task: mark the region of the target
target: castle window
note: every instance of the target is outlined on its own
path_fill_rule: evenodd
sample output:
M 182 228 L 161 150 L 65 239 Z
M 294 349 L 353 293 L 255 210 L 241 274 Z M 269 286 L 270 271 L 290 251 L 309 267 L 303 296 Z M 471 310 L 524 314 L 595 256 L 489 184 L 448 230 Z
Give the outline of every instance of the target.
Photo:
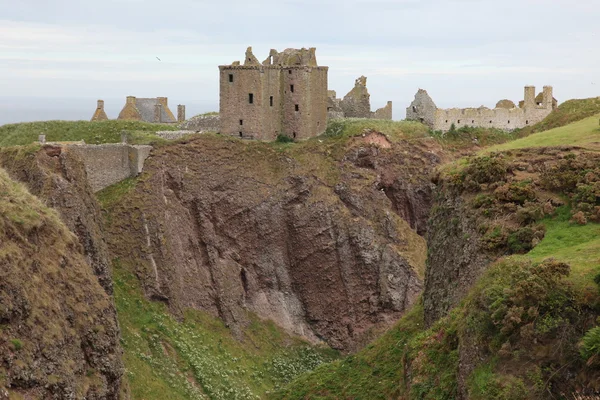
M 472 120 L 472 124 L 474 124 L 474 120 Z
M 239 137 L 242 138 L 243 136 L 242 132 L 240 130 L 239 135 Z
M 293 94 L 294 90 L 294 85 L 290 85 L 290 90 Z
M 289 72 L 287 73 L 292 74 L 292 70 L 291 69 L 287 71 Z
M 273 96 L 270 96 L 270 101 L 269 99 L 270 103 L 271 108 L 273 105 Z
M 508 120 L 508 124 L 510 124 L 510 120 Z
M 529 123 L 528 119 L 527 121 L 526 119 L 526 125 L 530 124 Z
M 249 98 L 248 96 L 249 102 L 249 104 L 253 104 L 253 93 L 249 93 Z
M 240 126 L 243 125 L 243 120 L 241 119 L 240 118 L 239 123 Z
M 445 123 L 448 123 L 448 120 L 445 120 Z
M 293 138 L 296 138 L 296 132 L 293 132 Z
M 491 119 L 489 122 L 491 125 L 493 123 Z
M 299 111 L 299 106 L 297 103 L 295 106 L 295 111 Z
M 233 82 L 233 74 L 229 74 L 229 82 Z
M 458 120 L 457 123 L 460 124 L 460 120 Z
M 417 112 L 416 106 L 414 106 L 412 107 L 413 111 L 413 112 Z

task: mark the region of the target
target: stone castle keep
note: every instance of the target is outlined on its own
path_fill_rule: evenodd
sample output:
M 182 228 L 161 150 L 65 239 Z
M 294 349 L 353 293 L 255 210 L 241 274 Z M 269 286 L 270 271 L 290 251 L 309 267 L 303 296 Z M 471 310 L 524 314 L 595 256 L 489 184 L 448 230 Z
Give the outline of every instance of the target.
M 551 86 L 544 86 L 542 93 L 536 97 L 535 86 L 526 86 L 524 92 L 524 99 L 517 108 L 511 100 L 500 100 L 493 110 L 486 107 L 458 109 L 439 109 L 425 90 L 419 88 L 414 100 L 406 111 L 406 119 L 419 121 L 427 125 L 433 130 L 448 131 L 454 125 L 456 129 L 466 126 L 473 127 L 496 128 L 508 131 L 534 124 L 541 121 L 557 107 L 557 103 L 552 94 L 553 90 Z
M 220 78 L 220 134 L 265 140 L 274 140 L 280 134 L 297 139 L 304 139 L 319 135 L 325 131 L 327 120 L 327 79 L 328 67 L 318 66 L 314 48 L 306 49 L 287 49 L 282 52 L 271 50 L 266 60 L 260 63 L 248 47 L 243 64 L 238 61 L 231 64 L 219 66 Z

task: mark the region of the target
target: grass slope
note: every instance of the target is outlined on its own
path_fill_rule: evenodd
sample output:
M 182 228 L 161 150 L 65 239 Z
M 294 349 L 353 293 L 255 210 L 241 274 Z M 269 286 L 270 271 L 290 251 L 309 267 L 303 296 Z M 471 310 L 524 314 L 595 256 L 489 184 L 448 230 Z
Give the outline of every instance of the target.
M 493 146 L 484 150 L 485 152 L 517 149 L 531 147 L 566 146 L 578 146 L 593 150 L 600 150 L 600 132 L 599 121 L 600 115 L 596 115 L 565 126 L 558 127 L 544 132 L 536 133 L 526 137 L 499 145 Z
M 474 308 L 472 301 L 488 291 L 500 291 L 509 289 L 514 283 L 506 278 L 511 260 L 524 260 L 539 261 L 550 255 L 571 265 L 571 273 L 567 280 L 576 284 L 578 298 L 585 304 L 597 304 L 600 300 L 598 289 L 592 278 L 600 272 L 600 224 L 576 225 L 569 223 L 569 209 L 563 209 L 555 217 L 543 221 L 547 228 L 546 238 L 530 253 L 523 256 L 514 256 L 500 263 L 485 274 L 477 288 L 472 291 L 470 297 L 447 317 L 439 321 L 430 329 L 424 330 L 422 305 L 417 305 L 391 329 L 378 339 L 361 351 L 344 359 L 322 365 L 312 372 L 301 376 L 285 388 L 272 395 L 272 399 L 387 399 L 396 398 L 419 399 L 454 399 L 457 395 L 457 385 L 458 355 L 455 340 L 457 330 L 470 326 L 480 330 L 487 329 L 485 324 L 477 322 L 469 311 Z M 499 360 L 492 358 L 489 363 L 473 372 L 469 385 L 475 398 L 488 399 L 517 399 L 529 390 L 544 391 L 543 382 L 536 388 L 521 387 L 522 382 L 510 382 L 513 377 L 498 375 L 493 371 Z M 491 342 L 499 338 L 491 335 L 486 339 Z M 505 381 L 506 385 L 497 383 L 498 378 Z M 549 324 L 556 323 L 549 316 Z M 525 364 L 536 365 L 531 360 Z
M 595 98 L 581 99 L 574 99 L 563 102 L 550 114 L 542 121 L 532 126 L 521 130 L 522 134 L 527 135 L 532 133 L 541 132 L 560 127 L 570 124 L 595 115 L 600 114 L 600 97 Z
M 97 122 L 81 121 L 50 121 L 0 125 L 0 146 L 28 145 L 38 140 L 38 135 L 44 133 L 47 141 L 84 141 L 89 144 L 116 143 L 121 142 L 121 132 L 126 131 L 130 142 L 136 144 L 145 144 L 163 140 L 152 133 L 161 130 L 174 130 L 178 128 L 174 125 L 157 124 L 135 121 L 110 120 Z
M 175 319 L 162 303 L 148 301 L 143 297 L 138 280 L 117 261 L 114 269 L 115 297 L 122 334 L 126 372 L 125 377 L 126 382 L 125 389 L 133 399 L 258 399 L 263 397 L 267 392 L 288 382 L 301 373 L 308 371 L 325 361 L 331 361 L 336 355 L 334 351 L 312 347 L 302 340 L 288 336 L 272 323 L 252 317 L 252 323 L 245 330 L 241 341 L 235 338 L 219 319 L 199 311 L 188 310 L 180 321 Z

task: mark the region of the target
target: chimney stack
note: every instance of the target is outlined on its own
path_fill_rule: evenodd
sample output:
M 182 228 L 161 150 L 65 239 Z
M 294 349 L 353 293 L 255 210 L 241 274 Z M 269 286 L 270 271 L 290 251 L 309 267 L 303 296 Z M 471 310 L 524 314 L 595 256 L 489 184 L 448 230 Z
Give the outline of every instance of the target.
M 185 105 L 178 105 L 177 110 L 177 118 L 178 122 L 184 122 L 186 118 L 185 117 Z

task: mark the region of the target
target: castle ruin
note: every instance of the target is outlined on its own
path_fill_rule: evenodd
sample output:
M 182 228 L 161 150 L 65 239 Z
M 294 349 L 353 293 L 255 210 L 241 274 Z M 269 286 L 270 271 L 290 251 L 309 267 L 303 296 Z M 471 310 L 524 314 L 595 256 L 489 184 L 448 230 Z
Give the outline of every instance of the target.
M 327 119 L 327 79 L 328 67 L 317 65 L 316 48 L 286 49 L 282 53 L 272 49 L 266 60 L 260 63 L 252 52 L 252 48 L 248 46 L 243 65 L 238 61 L 231 64 L 219 66 L 220 76 L 220 134 L 265 140 L 274 140 L 279 134 L 298 139 L 304 139 L 316 136 L 325 131 Z
M 392 102 L 388 101 L 385 107 L 378 109 L 373 112 L 371 111 L 370 96 L 366 84 L 367 79 L 364 75 L 355 80 L 355 87 L 341 99 L 336 99 L 336 92 L 332 90 L 328 91 L 328 99 L 327 110 L 329 119 L 342 118 L 364 118 L 383 119 L 392 120 Z
M 173 123 L 178 122 L 168 106 L 168 97 L 146 98 L 138 98 L 134 96 L 127 96 L 125 105 L 121 111 L 117 119 L 122 120 L 130 120 L 159 123 Z
M 177 114 L 177 120 L 168 106 L 168 97 L 146 98 L 138 98 L 134 96 L 127 96 L 126 102 L 117 119 L 120 120 L 128 120 L 141 121 L 155 123 L 173 123 L 185 121 L 185 105 L 178 105 Z M 109 119 L 104 109 L 104 100 L 98 100 L 96 109 L 90 121 L 105 121 Z
M 472 127 L 495 128 L 509 131 L 531 125 L 541 121 L 557 107 L 557 103 L 552 94 L 553 90 L 551 86 L 544 86 L 543 91 L 536 97 L 535 86 L 526 86 L 524 90 L 524 99 L 517 108 L 511 100 L 502 100 L 497 103 L 496 108 L 492 109 L 482 106 L 478 108 L 450 109 L 439 109 L 425 90 L 419 88 L 414 100 L 406 111 L 406 119 L 419 121 L 427 125 L 433 130 L 446 132 L 453 126 L 458 129 L 465 126 Z

